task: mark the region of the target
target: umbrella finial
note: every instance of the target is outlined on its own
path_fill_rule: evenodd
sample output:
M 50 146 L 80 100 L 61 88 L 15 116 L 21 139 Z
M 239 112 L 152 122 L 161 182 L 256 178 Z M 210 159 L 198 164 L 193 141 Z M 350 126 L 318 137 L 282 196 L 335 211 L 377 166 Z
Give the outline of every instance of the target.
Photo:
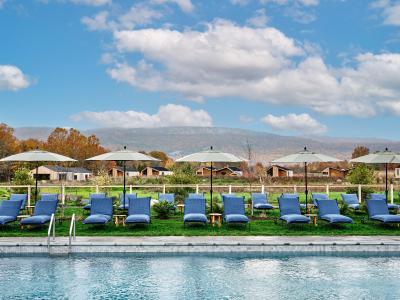
M 307 147 L 305 145 L 304 150 L 305 151 L 307 151 Z
M 385 149 L 385 151 L 389 151 L 387 146 Z
M 213 146 L 210 146 L 210 150 L 213 150 Z
M 128 149 L 127 148 L 127 146 L 124 146 L 124 150 Z

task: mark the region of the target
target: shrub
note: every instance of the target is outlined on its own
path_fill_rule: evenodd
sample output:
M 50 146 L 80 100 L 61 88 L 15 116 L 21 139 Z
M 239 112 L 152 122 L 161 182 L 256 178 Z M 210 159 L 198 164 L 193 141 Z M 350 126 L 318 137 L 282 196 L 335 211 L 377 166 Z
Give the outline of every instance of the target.
M 161 201 L 153 205 L 153 209 L 155 213 L 156 213 L 158 218 L 163 219 L 168 219 L 171 211 L 173 207 L 173 205 L 166 201 Z
M 33 185 L 36 183 L 35 182 L 30 173 L 30 170 L 26 168 L 21 168 L 17 170 L 16 170 L 13 177 L 12 182 L 15 185 Z M 25 188 L 13 188 L 12 192 L 17 193 L 27 193 L 27 189 Z M 36 193 L 34 188 L 31 190 L 32 194 Z

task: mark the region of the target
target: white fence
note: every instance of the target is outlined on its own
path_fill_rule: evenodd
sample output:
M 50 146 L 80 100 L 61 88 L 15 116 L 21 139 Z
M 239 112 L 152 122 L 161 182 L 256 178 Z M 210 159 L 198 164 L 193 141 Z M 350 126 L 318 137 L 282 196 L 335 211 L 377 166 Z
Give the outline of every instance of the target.
M 302 185 L 248 185 L 213 185 L 213 192 L 218 193 L 250 192 L 273 193 L 292 193 L 303 192 L 306 186 Z M 359 201 L 361 203 L 361 193 L 363 187 L 370 188 L 381 191 L 385 191 L 385 185 L 354 185 L 342 184 L 340 185 L 330 184 L 324 185 L 309 185 L 308 188 L 309 192 L 329 193 L 337 191 L 344 192 L 346 188 L 357 188 Z M 203 184 L 190 184 L 172 185 L 168 184 L 160 185 L 154 184 L 156 185 L 127 185 L 127 190 L 131 193 L 136 189 L 147 189 L 164 193 L 170 189 L 175 188 L 191 188 L 196 191 L 196 193 L 209 191 L 211 185 Z M 66 194 L 67 196 L 66 189 L 73 189 L 77 190 L 82 189 L 90 189 L 97 193 L 103 189 L 114 188 L 123 189 L 123 185 L 109 185 L 105 186 L 97 185 L 38 185 L 39 190 L 45 188 L 59 189 L 59 193 L 61 196 L 61 201 L 63 205 L 65 204 Z M 27 189 L 28 199 L 28 205 L 32 204 L 31 203 L 33 185 L 0 185 L 0 189 L 25 188 Z M 400 185 L 389 184 L 389 200 L 393 203 L 395 190 L 400 191 Z

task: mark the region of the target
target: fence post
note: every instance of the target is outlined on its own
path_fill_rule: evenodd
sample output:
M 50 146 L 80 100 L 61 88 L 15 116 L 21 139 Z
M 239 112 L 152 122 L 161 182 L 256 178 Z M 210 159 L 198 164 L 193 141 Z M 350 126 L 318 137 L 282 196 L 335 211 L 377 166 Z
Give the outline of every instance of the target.
M 99 193 L 99 187 L 100 186 L 96 185 L 96 193 Z
M 65 205 L 65 188 L 64 184 L 62 184 L 61 191 L 61 195 L 62 205 Z
M 362 187 L 360 183 L 358 186 L 358 198 L 360 204 L 362 200 Z
M 200 193 L 199 192 L 199 186 L 200 185 L 196 184 L 196 194 Z
M 261 187 L 261 193 L 264 194 L 265 192 L 265 187 L 263 184 Z
M 133 189 L 131 184 L 129 187 L 130 194 L 134 193 L 133 192 Z
M 166 186 L 167 185 L 163 184 L 163 194 L 167 193 L 166 192 Z
M 328 196 L 329 197 L 330 192 L 330 188 L 328 183 L 326 186 L 326 193 Z
M 297 185 L 294 185 L 293 190 L 294 188 L 294 193 L 297 193 Z
M 394 198 L 394 191 L 393 184 L 390 184 L 390 194 L 391 204 L 393 204 Z
M 231 194 L 232 192 L 232 187 L 233 186 L 229 185 L 228 194 Z
M 31 187 L 32 186 L 28 185 L 28 206 L 32 205 L 31 204 Z

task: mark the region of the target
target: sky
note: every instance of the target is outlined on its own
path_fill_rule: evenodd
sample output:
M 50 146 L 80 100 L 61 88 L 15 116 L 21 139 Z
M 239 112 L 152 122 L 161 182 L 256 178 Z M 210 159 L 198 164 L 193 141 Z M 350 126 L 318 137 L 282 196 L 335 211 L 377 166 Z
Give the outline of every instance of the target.
M 242 128 L 288 135 L 322 135 L 342 137 L 373 137 L 400 140 L 398 123 L 400 112 L 400 0 L 148 0 L 144 1 L 116 0 L 0 0 L 0 121 L 14 127 L 30 126 L 73 127 L 77 128 L 120 127 L 131 128 L 177 126 L 208 126 Z

